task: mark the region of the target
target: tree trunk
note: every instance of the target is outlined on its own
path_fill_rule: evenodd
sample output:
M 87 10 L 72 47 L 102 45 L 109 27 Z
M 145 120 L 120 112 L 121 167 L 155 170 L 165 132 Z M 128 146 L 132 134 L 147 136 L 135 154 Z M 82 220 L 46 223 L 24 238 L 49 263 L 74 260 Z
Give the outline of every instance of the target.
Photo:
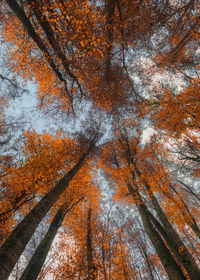
M 149 186 L 145 183 L 146 188 L 150 193 L 152 203 L 154 207 L 159 218 L 163 225 L 167 235 L 167 239 L 163 237 L 179 262 L 183 265 L 189 276 L 191 280 L 195 280 L 200 279 L 200 271 L 195 261 L 195 260 L 188 250 L 185 245 L 182 241 L 178 234 L 168 220 L 168 219 L 159 204 L 156 198 L 151 191 Z
M 43 266 L 48 253 L 52 244 L 57 233 L 59 228 L 61 227 L 63 220 L 65 216 L 76 204 L 80 202 L 81 198 L 76 202 L 69 207 L 69 208 L 64 205 L 61 206 L 58 210 L 53 219 L 45 236 L 42 240 L 39 245 L 28 264 L 21 277 L 20 280 L 36 280 Z
M 125 253 L 122 247 L 122 243 L 121 245 L 121 262 L 123 271 L 123 275 L 125 280 L 129 280 L 129 276 L 127 264 L 127 261 Z
M 38 276 L 45 261 L 47 255 L 55 237 L 60 226 L 62 222 L 64 213 L 64 209 L 59 209 L 56 214 L 45 236 L 39 245 L 28 264 L 21 277 L 20 280 L 36 280 Z
M 144 205 L 138 205 L 138 209 L 142 219 L 144 226 L 145 229 L 156 250 L 159 257 L 167 273 L 170 280 L 173 280 L 186 279 L 181 270 L 163 241 L 151 222 Z
M 90 206 L 88 211 L 87 228 L 87 235 L 86 239 L 87 255 L 88 273 L 87 280 L 95 280 L 96 278 L 96 269 L 94 263 L 93 257 L 92 240 L 91 223 L 91 210 Z
M 41 221 L 63 192 L 64 192 L 66 188 L 70 182 L 82 166 L 86 157 L 92 149 L 96 143 L 97 137 L 95 137 L 91 142 L 89 147 L 86 153 L 81 156 L 78 163 L 61 179 L 59 181 L 54 188 L 47 193 L 40 201 L 19 224 L 16 228 L 10 235 L 0 249 L 0 265 L 1 263 L 0 270 L 1 280 L 7 279 L 13 268 L 30 239 L 36 228 Z
M 178 261 L 182 264 L 191 280 L 195 280 L 200 279 L 200 271 L 195 261 L 195 260 L 188 250 L 185 245 L 182 241 L 178 234 L 168 220 L 168 219 L 159 204 L 156 198 L 152 192 L 150 187 L 146 181 L 144 179 L 144 184 L 146 189 L 150 196 L 151 200 L 152 203 L 160 220 L 163 225 L 166 232 L 165 237 L 167 237 L 167 240 L 164 238 L 167 243 L 167 244 L 174 254 Z M 136 170 L 137 175 L 140 177 L 141 174 L 136 165 L 134 165 Z
M 150 262 L 146 249 L 142 246 L 141 245 L 141 249 L 143 253 L 144 257 L 145 260 L 149 271 L 150 277 L 151 280 L 154 280 L 153 272 L 152 268 L 152 264 Z
M 142 220 L 145 230 L 149 237 L 161 261 L 170 280 L 186 280 L 185 275 L 184 277 L 183 273 L 176 262 L 157 231 L 151 221 L 149 215 L 148 211 L 145 205 L 141 199 L 139 194 L 129 183 L 128 186 L 129 191 L 133 196 L 135 201 Z
M 104 240 L 103 238 L 101 250 L 102 256 L 102 264 L 103 268 L 104 280 L 108 280 L 106 267 L 105 262 L 105 254 L 106 254 L 104 246 Z

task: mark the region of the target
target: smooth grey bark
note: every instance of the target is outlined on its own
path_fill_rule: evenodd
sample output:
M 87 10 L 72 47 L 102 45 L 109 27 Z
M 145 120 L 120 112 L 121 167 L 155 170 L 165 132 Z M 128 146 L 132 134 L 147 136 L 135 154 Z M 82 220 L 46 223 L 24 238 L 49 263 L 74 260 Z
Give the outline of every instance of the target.
M 49 191 L 31 211 L 27 215 L 19 224 L 16 228 L 10 235 L 0 249 L 0 274 L 1 280 L 6 280 L 11 272 L 14 266 L 18 260 L 21 254 L 25 248 L 35 230 L 38 225 L 63 192 L 64 192 L 69 183 L 80 169 L 84 163 L 84 161 L 87 156 L 94 147 L 98 136 L 96 135 L 91 142 L 89 147 L 85 154 L 84 152 L 79 160 L 79 162 L 65 175 L 59 181 L 52 190 Z
M 55 237 L 60 226 L 61 222 L 63 218 L 64 210 L 59 209 L 56 214 L 45 236 L 39 245 L 28 264 L 21 277 L 20 280 L 36 280 L 38 276 L 45 261 L 47 255 L 49 251 Z
M 184 275 L 176 262 L 168 249 L 161 238 L 159 234 L 156 230 L 152 224 L 150 219 L 144 206 L 145 205 L 139 205 L 138 208 L 140 214 L 146 231 L 155 248 L 160 259 L 167 273 L 170 280 L 177 280 L 186 279 Z
M 144 179 L 144 184 L 146 189 L 150 196 L 151 200 L 151 201 L 158 216 L 166 232 L 165 235 L 165 240 L 177 259 L 183 266 L 188 274 L 191 280 L 195 280 L 200 279 L 200 271 L 195 261 L 195 260 L 182 241 L 178 234 L 173 227 L 166 216 L 159 204 L 156 198 L 152 192 L 150 187 L 146 181 Z M 136 165 L 135 163 L 134 166 L 136 170 L 136 173 L 140 178 L 141 174 Z
M 147 209 L 139 194 L 136 189 L 134 189 L 129 183 L 128 185 L 128 189 L 130 193 L 131 194 L 132 194 L 137 206 L 140 215 L 144 226 L 144 228 L 152 243 L 167 274 L 170 280 L 186 280 L 186 279 L 183 273 L 174 259 L 168 248 L 166 246 L 161 237 L 157 231 L 152 223 Z
M 191 280 L 195 280 L 200 279 L 200 271 L 195 261 L 195 260 L 182 241 L 178 234 L 169 222 L 165 214 L 158 203 L 155 197 L 152 197 L 153 203 L 154 206 L 157 214 L 163 225 L 166 232 L 165 237 L 163 236 L 169 247 L 175 255 L 179 262 L 183 265 L 187 272 Z
M 78 201 L 68 208 L 66 208 L 64 204 L 59 208 L 53 219 L 45 236 L 41 241 L 35 252 L 30 260 L 21 277 L 20 280 L 36 280 L 43 266 L 48 253 L 52 244 L 57 233 L 59 228 L 61 227 L 63 220 L 65 216 L 71 209 L 73 207 L 82 199 L 79 199 Z
M 159 218 L 163 225 L 166 232 L 165 237 L 163 235 L 163 237 L 174 254 L 179 262 L 183 265 L 187 272 L 191 280 L 195 280 L 200 279 L 200 271 L 195 261 L 195 260 L 182 241 L 178 234 L 168 220 L 168 219 L 159 204 L 155 196 L 151 193 L 151 200 L 155 210 Z M 150 186 L 147 185 L 149 184 L 145 184 L 148 191 L 150 191 Z

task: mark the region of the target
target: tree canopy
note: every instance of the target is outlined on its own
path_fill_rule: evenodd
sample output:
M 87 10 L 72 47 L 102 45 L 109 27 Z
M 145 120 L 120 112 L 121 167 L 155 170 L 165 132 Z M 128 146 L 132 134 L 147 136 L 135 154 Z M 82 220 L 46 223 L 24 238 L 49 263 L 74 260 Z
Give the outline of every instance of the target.
M 0 2 L 0 20 L 1 40 L 4 51 L 0 75 L 0 195 L 1 199 L 0 212 L 0 280 L 27 279 L 118 280 L 157 279 L 183 280 L 200 280 L 200 221 L 199 217 L 200 133 L 200 47 L 200 4 L 198 0 L 135 0 L 6 0 Z M 37 108 L 33 108 L 34 113 L 54 125 L 46 125 L 44 129 L 35 121 L 31 112 L 18 119 L 12 105 L 20 103 L 24 106 L 23 96 L 28 93 L 33 98 L 37 97 Z

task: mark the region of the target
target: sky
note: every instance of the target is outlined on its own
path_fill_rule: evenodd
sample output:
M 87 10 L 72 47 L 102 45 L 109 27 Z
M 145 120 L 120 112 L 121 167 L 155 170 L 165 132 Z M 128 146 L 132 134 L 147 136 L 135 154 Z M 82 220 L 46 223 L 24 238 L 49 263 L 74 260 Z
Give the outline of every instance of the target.
M 53 131 L 56 129 L 65 130 L 69 135 L 73 134 L 77 131 L 81 130 L 83 125 L 85 125 L 86 117 L 91 108 L 90 103 L 86 104 L 80 105 L 80 113 L 76 116 L 76 120 L 70 116 L 69 118 L 60 119 L 56 119 L 47 114 L 43 114 L 38 108 L 40 102 L 36 96 L 38 91 L 37 86 L 34 81 L 29 81 L 23 86 L 23 81 L 17 77 L 18 83 L 28 91 L 21 97 L 16 99 L 10 103 L 10 106 L 7 112 L 7 116 L 13 118 L 17 120 L 23 117 L 26 122 L 23 129 L 33 129 L 40 133 L 41 133 L 45 130 Z M 181 74 L 177 74 L 164 71 L 163 73 L 159 73 L 155 72 L 150 78 L 149 82 L 150 86 L 149 89 L 152 90 L 164 84 L 171 83 L 175 88 L 177 94 L 180 91 L 185 87 L 186 83 Z M 6 46 L 1 39 L 0 50 L 0 73 L 8 77 L 12 78 L 12 74 L 7 70 L 5 58 Z M 140 56 L 137 62 L 140 67 L 148 71 L 153 66 L 153 62 L 148 58 L 144 56 Z M 143 133 L 142 140 L 142 144 L 149 140 L 151 136 L 156 132 L 151 126 L 147 126 Z M 109 140 L 111 127 L 108 126 L 111 124 L 106 124 L 106 131 L 102 140 L 103 143 L 107 138 Z M 142 88 L 141 80 L 137 77 L 132 77 L 138 86 Z M 107 186 L 104 184 L 105 189 L 104 192 L 108 194 Z M 54 242 L 56 244 L 59 240 L 59 236 L 57 236 Z M 22 265 L 24 260 L 22 255 Z M 47 263 L 50 259 L 50 255 L 47 261 Z M 9 280 L 13 279 L 12 275 Z M 51 280 L 50 276 L 47 280 Z M 109 194 L 107 198 L 109 199 Z

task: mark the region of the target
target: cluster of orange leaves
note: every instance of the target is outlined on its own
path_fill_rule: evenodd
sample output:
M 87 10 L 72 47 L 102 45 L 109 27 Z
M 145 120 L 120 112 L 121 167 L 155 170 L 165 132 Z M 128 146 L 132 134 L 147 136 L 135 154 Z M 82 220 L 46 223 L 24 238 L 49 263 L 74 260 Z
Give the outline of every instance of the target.
M 200 105 L 199 101 L 200 95 L 200 88 L 199 83 L 200 81 L 197 79 L 193 81 L 189 87 L 183 90 L 176 95 L 173 95 L 170 91 L 166 90 L 164 91 L 162 96 L 159 101 L 159 105 L 155 107 L 154 111 L 152 113 L 152 117 L 156 122 L 157 127 L 165 130 L 169 133 L 173 135 L 174 134 L 178 136 L 185 132 L 189 128 L 199 130 L 200 109 Z
M 2 184 L 1 195 L 3 199 L 1 206 L 0 212 L 3 213 L 14 208 L 28 198 L 33 197 L 33 199 L 18 209 L 18 212 L 26 215 L 42 196 L 46 194 L 77 162 L 81 156 L 82 152 L 75 141 L 64 136 L 59 132 L 54 136 L 48 133 L 38 134 L 34 131 L 28 131 L 24 134 L 25 142 L 21 152 L 21 160 L 10 167 L 6 166 L 2 166 L 4 175 L 2 179 Z M 91 183 L 91 176 L 88 171 L 88 164 L 84 165 L 80 172 L 76 175 L 74 179 L 56 204 L 53 212 L 65 202 L 66 203 L 70 204 L 74 197 L 75 198 L 85 196 Z M 11 230 L 16 223 L 18 223 L 18 219 L 12 219 L 13 213 L 12 214 L 10 219 L 6 219 L 6 223 L 4 223 L 4 228 Z

